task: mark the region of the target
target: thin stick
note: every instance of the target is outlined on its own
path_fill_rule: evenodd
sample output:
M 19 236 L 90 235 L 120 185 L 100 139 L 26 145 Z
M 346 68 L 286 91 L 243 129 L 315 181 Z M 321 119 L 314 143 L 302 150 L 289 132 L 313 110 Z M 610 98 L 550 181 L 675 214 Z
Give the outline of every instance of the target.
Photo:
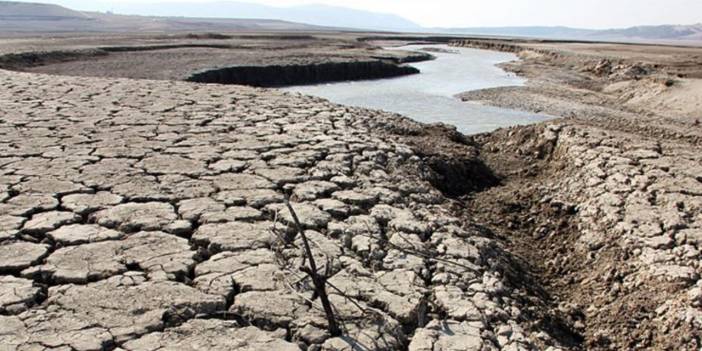
M 335 337 L 343 335 L 336 321 L 333 309 L 326 293 L 326 278 L 319 275 L 316 264 L 308 240 L 300 223 L 298 216 L 290 204 L 289 200 L 285 198 L 285 203 L 292 216 L 298 233 L 301 237 L 309 265 L 309 269 L 302 270 L 307 273 L 312 279 L 316 292 L 319 297 L 326 315 L 328 323 L 328 330 L 331 336 Z

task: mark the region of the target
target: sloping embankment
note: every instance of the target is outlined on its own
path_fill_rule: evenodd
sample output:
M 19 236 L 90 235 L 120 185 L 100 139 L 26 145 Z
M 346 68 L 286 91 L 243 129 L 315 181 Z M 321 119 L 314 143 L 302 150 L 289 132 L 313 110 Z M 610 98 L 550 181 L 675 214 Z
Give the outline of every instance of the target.
M 509 250 L 525 260 L 534 276 L 547 293 L 554 309 L 560 311 L 569 330 L 580 337 L 576 345 L 589 350 L 651 349 L 658 350 L 699 350 L 702 338 L 702 267 L 700 263 L 702 244 L 701 208 L 702 180 L 699 176 L 700 152 L 689 151 L 692 145 L 675 140 L 660 140 L 633 133 L 618 132 L 562 119 L 547 126 L 540 125 L 512 128 L 474 137 L 487 166 L 504 177 L 503 184 L 471 196 L 466 203 L 466 217 L 484 224 L 494 232 L 503 234 Z
M 660 350 L 698 350 L 702 344 L 702 267 L 700 263 L 702 244 L 701 206 L 702 182 L 700 175 L 699 139 L 702 131 L 698 125 L 656 114 L 639 105 L 622 103 L 628 100 L 603 88 L 613 84 L 650 84 L 667 85 L 668 79 L 675 79 L 677 66 L 657 65 L 618 58 L 607 58 L 523 46 L 519 43 L 467 40 L 453 45 L 522 53 L 523 60 L 507 65 L 509 69 L 531 79 L 529 87 L 492 89 L 464 94 L 463 98 L 516 108 L 545 110 L 552 114 L 572 118 L 551 122 L 552 126 L 530 126 L 513 128 L 475 137 L 485 163 L 499 175 L 504 175 L 503 184 L 479 193 L 467 200 L 466 216 L 486 224 L 492 231 L 504 234 L 510 251 L 525 259 L 531 271 L 547 292 L 553 307 L 562 313 L 565 325 L 578 337 L 576 345 L 589 350 L 649 349 Z
M 387 78 L 419 73 L 419 69 L 409 66 L 405 66 L 379 61 L 340 62 L 298 65 L 245 66 L 228 67 L 209 70 L 194 74 L 186 79 L 189 81 L 203 83 L 234 84 L 261 87 L 274 87 L 344 81 Z
M 218 63 L 225 66 L 211 69 L 188 65 L 178 60 L 164 62 L 164 66 L 179 66 L 183 74 L 169 78 L 202 83 L 233 84 L 260 87 L 274 87 L 332 82 L 388 78 L 419 73 L 418 69 L 402 64 L 430 60 L 434 56 L 424 53 L 415 53 L 404 56 L 384 55 L 372 56 L 361 56 L 354 58 L 342 58 L 330 56 L 328 60 L 321 60 L 299 63 L 287 63 L 285 55 L 270 62 L 264 59 L 253 64 L 241 62 L 235 58 Z M 202 48 L 208 49 L 235 50 L 240 47 L 223 44 L 171 44 L 164 45 L 95 47 L 91 49 L 12 53 L 0 56 L 0 69 L 24 71 L 38 67 L 69 63 L 74 63 L 59 70 L 43 73 L 90 75 L 85 73 L 85 63 L 89 67 L 99 65 L 96 75 L 101 76 L 103 59 L 113 54 L 129 55 L 134 52 Z M 139 71 L 139 64 L 132 64 L 128 56 L 124 56 L 124 65 L 136 67 L 134 71 Z M 125 71 L 128 78 L 131 71 Z M 153 78 L 148 76 L 139 78 Z M 212 65 L 218 65 L 216 61 Z

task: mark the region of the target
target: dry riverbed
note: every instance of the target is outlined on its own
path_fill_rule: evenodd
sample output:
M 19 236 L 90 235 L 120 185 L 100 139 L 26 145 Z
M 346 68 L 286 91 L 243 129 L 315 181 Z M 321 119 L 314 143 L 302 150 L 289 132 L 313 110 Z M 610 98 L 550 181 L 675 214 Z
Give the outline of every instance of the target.
M 377 350 L 476 350 L 506 347 L 533 348 L 559 344 L 558 334 L 551 335 L 551 325 L 538 323 L 532 311 L 544 308 L 494 235 L 452 214 L 453 202 L 432 184 L 448 186 L 459 181 L 440 166 L 451 167 L 429 148 L 417 153 L 401 139 L 411 133 L 409 141 L 421 146 L 430 131 L 415 123 L 382 113 L 342 107 L 312 97 L 294 96 L 270 90 L 164 81 L 62 77 L 2 71 L 2 183 L 0 269 L 3 275 L 0 342 L 12 351 L 40 347 L 77 350 L 174 348 L 178 345 L 215 345 L 222 348 L 340 350 L 361 347 Z M 300 239 L 291 232 L 292 219 L 281 203 L 288 193 L 332 285 L 331 298 L 344 327 L 344 338 L 331 338 L 326 332 L 326 320 L 312 296 L 310 283 L 298 269 L 301 262 Z M 444 137 L 444 146 L 465 159 L 466 172 L 471 170 L 475 148 Z M 445 191 L 468 191 L 457 184 Z M 438 127 L 436 133 L 452 133 Z
M 562 118 L 552 122 L 466 137 L 442 125 L 426 126 L 392 114 L 336 105 L 321 99 L 247 87 L 177 82 L 196 69 L 235 62 L 278 65 L 308 53 L 305 63 L 375 59 L 395 62 L 413 59 L 409 54 L 387 58 L 390 54 L 340 34 L 325 34 L 319 38 L 261 37 L 133 38 L 140 45 L 192 45 L 155 52 L 157 67 L 144 51 L 109 53 L 94 62 L 73 51 L 127 45 L 129 37 L 56 40 L 49 47 L 63 52 L 31 65 L 4 56 L 6 67 L 30 72 L 0 71 L 0 340 L 1 350 L 151 350 L 155 349 L 348 350 L 462 350 L 699 349 L 702 325 L 702 155 L 699 151 L 700 129 L 695 117 L 697 66 L 684 64 L 698 54 L 692 49 L 587 47 L 568 44 L 473 42 L 463 44 L 517 52 L 524 60 L 505 67 L 531 79 L 528 86 L 467 93 L 462 98 L 507 107 L 542 111 Z M 282 202 L 289 196 L 333 289 L 328 290 L 345 335 L 335 338 L 326 333 L 327 322 L 309 280 L 299 269 L 302 263 L 301 241 Z M 41 38 L 2 41 L 2 53 L 32 52 L 43 45 Z M 227 53 L 206 59 L 191 43 L 228 44 Z M 129 57 L 142 57 L 129 67 Z

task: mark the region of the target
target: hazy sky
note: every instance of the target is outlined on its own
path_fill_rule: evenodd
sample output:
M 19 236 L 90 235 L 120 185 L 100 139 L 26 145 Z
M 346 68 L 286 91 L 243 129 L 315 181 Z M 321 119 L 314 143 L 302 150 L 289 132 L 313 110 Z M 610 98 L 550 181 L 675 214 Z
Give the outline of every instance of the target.
M 596 28 L 626 27 L 635 25 L 680 24 L 702 23 L 702 0 L 251 0 L 243 2 L 254 2 L 278 6 L 286 6 L 312 3 L 334 5 L 397 14 L 425 26 L 482 26 L 561 25 L 573 27 Z M 109 1 L 89 0 L 33 0 L 37 2 L 52 2 L 85 10 L 105 8 L 103 4 L 114 3 L 131 3 L 188 2 L 207 3 L 215 0 L 113 0 Z

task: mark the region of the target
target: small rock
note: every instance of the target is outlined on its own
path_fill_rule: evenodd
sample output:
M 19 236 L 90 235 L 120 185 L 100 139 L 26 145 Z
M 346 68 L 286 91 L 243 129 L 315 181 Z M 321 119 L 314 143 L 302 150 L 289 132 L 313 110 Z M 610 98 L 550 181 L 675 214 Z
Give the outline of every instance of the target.
M 213 212 L 219 212 L 225 210 L 225 205 L 210 198 L 198 198 L 185 200 L 178 203 L 178 214 L 184 219 L 190 221 L 197 221 L 202 215 Z
M 243 190 L 223 191 L 215 195 L 215 199 L 229 205 L 239 206 L 242 205 L 247 205 L 256 208 L 260 208 L 269 204 L 282 202 L 284 198 L 282 194 L 270 189 L 252 189 L 248 190 Z
M 309 201 L 317 199 L 320 197 L 325 196 L 339 189 L 339 188 L 336 184 L 332 182 L 320 181 L 311 181 L 296 185 L 293 191 L 294 198 L 298 201 Z
M 142 230 L 159 230 L 168 225 L 177 219 L 173 206 L 167 203 L 155 202 L 147 203 L 128 203 L 120 205 L 94 213 L 91 217 L 98 224 L 111 228 L 115 228 L 127 232 L 132 232 Z
M 240 221 L 252 221 L 262 219 L 263 213 L 255 208 L 246 206 L 235 206 L 229 208 L 225 211 L 205 213 L 200 219 L 200 223 L 218 223 Z
M 252 223 L 240 222 L 233 222 L 210 224 L 205 224 L 199 227 L 195 232 L 192 237 L 195 242 L 207 248 L 210 253 L 213 254 L 225 251 L 252 250 L 251 249 L 267 248 L 278 239 L 273 232 L 273 223 L 268 221 Z
M 157 155 L 146 158 L 137 165 L 139 167 L 143 167 L 148 173 L 155 174 L 175 174 L 198 175 L 204 172 L 204 168 L 205 166 L 203 162 L 173 155 Z
M 209 165 L 208 168 L 218 171 L 223 172 L 239 172 L 246 168 L 247 164 L 246 162 L 234 159 L 223 159 Z
M 41 288 L 34 286 L 32 281 L 11 276 L 0 276 L 0 315 L 5 314 L 17 314 L 26 310 L 36 304 L 38 298 L 41 292 Z
M 322 210 L 328 213 L 337 218 L 344 218 L 349 215 L 351 210 L 349 206 L 342 202 L 337 200 L 331 199 L 320 199 L 315 201 L 314 200 L 314 204 Z
M 377 198 L 378 197 L 354 191 L 347 190 L 345 191 L 339 191 L 332 194 L 332 198 L 339 200 L 348 204 L 355 205 L 366 208 L 373 206 L 377 202 Z
M 295 212 L 303 228 L 308 229 L 316 229 L 325 228 L 331 220 L 331 216 L 317 207 L 309 203 L 289 203 Z M 275 204 L 265 207 L 268 212 L 278 213 L 278 218 L 285 224 L 292 227 L 295 223 L 293 217 L 286 205 L 280 204 Z
M 301 351 L 296 344 L 285 341 L 285 331 L 276 332 L 264 331 L 253 326 L 241 327 L 235 322 L 212 319 L 194 319 L 180 326 L 160 332 L 155 332 L 144 336 L 138 339 L 126 342 L 122 347 L 126 351 L 157 350 L 202 351 L 206 348 L 208 350 L 262 350 Z
M 33 267 L 22 272 L 25 277 L 47 276 L 59 283 L 70 283 L 81 284 L 111 277 L 137 267 L 150 274 L 164 272 L 172 280 L 184 277 L 195 264 L 195 252 L 191 250 L 188 240 L 161 232 L 141 232 L 132 235 L 123 240 L 99 242 L 67 247 L 58 249 L 47 258 L 44 265 Z
M 276 187 L 272 182 L 265 178 L 257 175 L 249 174 L 239 174 L 227 173 L 214 177 L 213 179 L 215 186 L 220 190 L 242 190 L 265 189 L 270 189 Z

